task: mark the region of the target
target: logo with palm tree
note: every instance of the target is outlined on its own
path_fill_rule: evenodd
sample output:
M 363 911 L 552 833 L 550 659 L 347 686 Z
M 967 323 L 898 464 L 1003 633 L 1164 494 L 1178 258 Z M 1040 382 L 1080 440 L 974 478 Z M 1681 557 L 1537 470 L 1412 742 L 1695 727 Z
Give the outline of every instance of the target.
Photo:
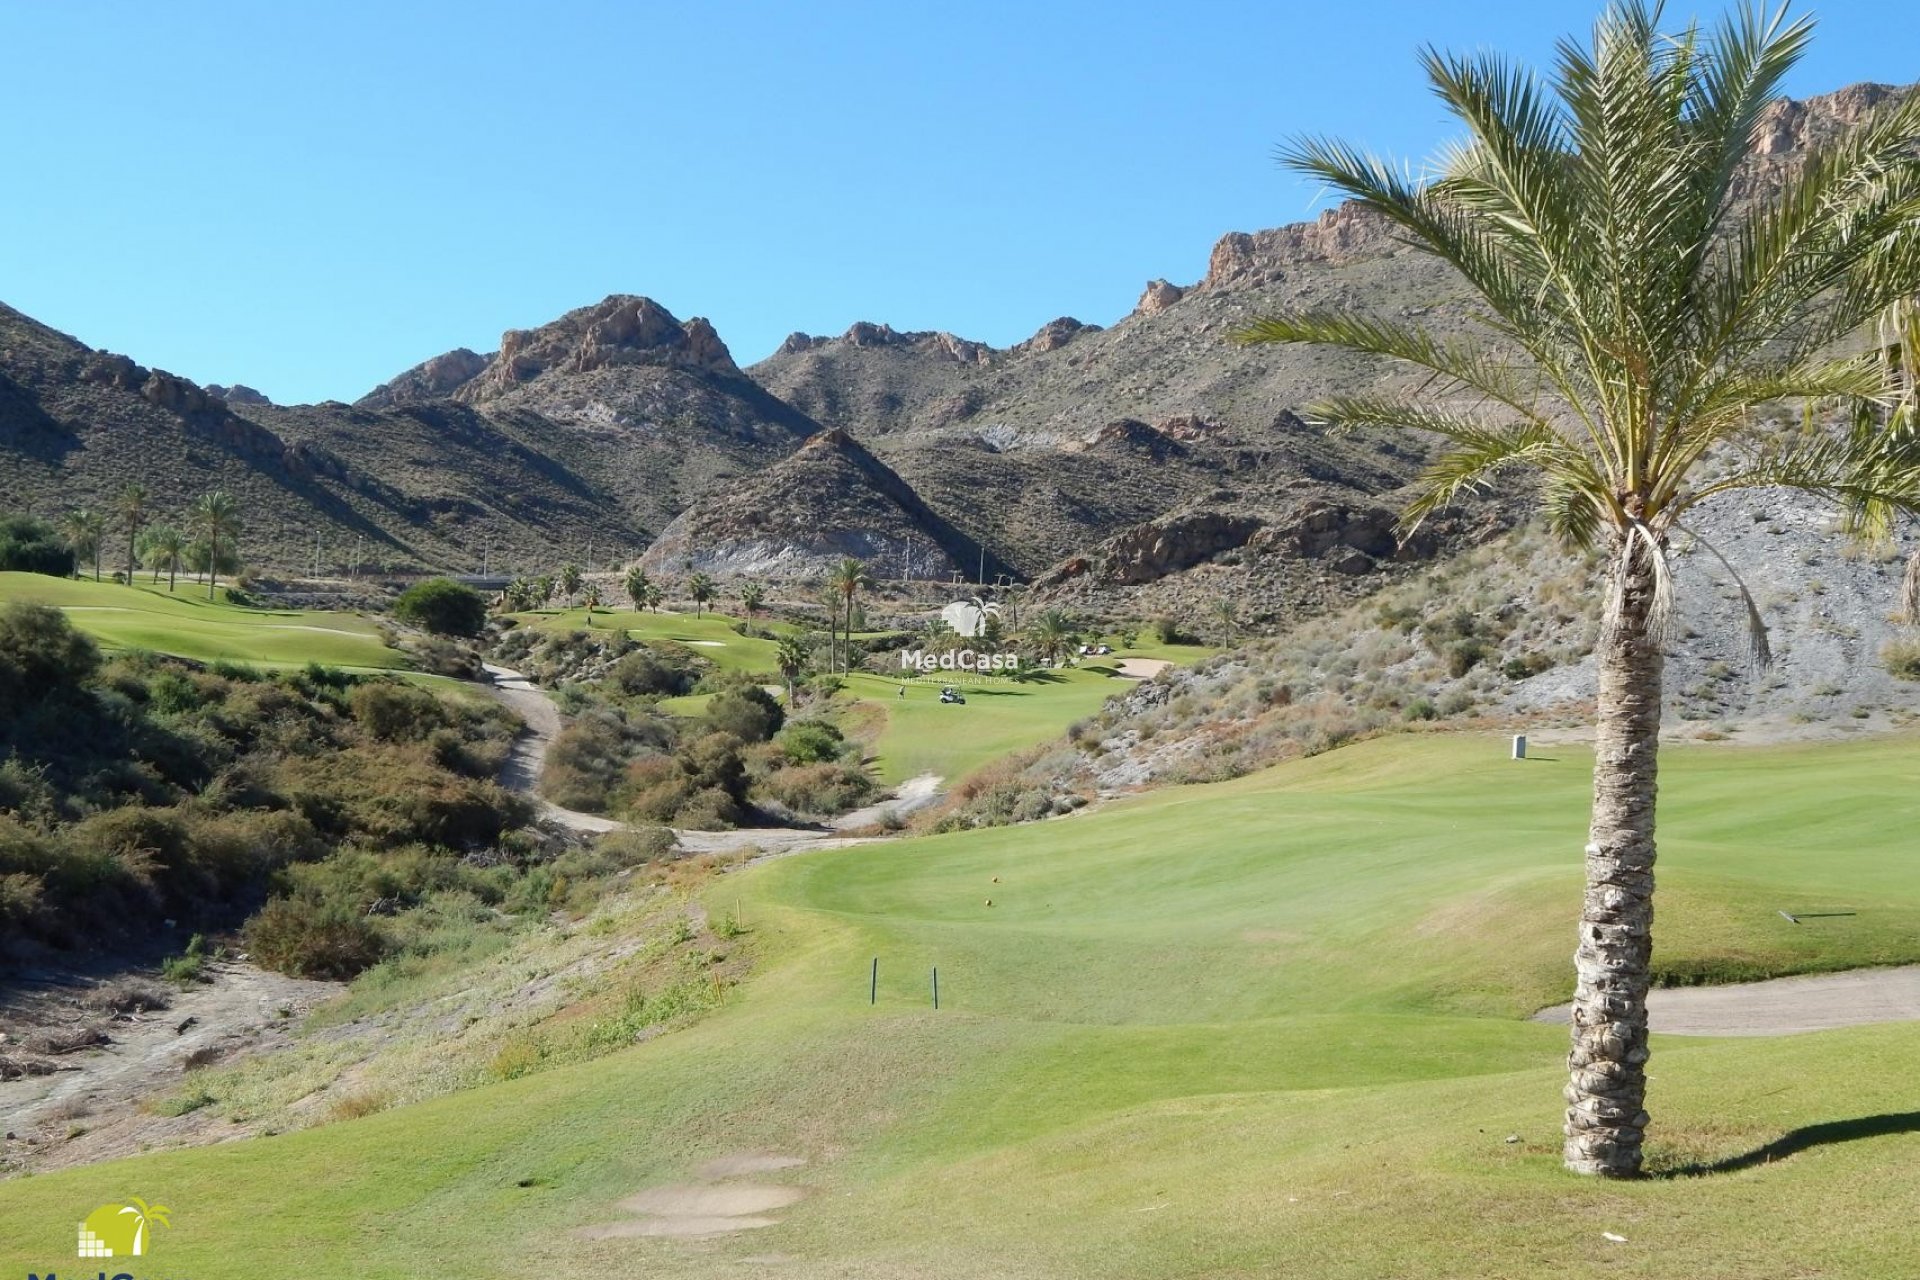
M 95 1209 L 78 1227 L 78 1257 L 85 1259 L 144 1255 L 150 1242 L 150 1228 L 154 1226 L 170 1227 L 170 1210 L 161 1205 L 151 1205 L 136 1197 L 125 1205 L 105 1205 Z

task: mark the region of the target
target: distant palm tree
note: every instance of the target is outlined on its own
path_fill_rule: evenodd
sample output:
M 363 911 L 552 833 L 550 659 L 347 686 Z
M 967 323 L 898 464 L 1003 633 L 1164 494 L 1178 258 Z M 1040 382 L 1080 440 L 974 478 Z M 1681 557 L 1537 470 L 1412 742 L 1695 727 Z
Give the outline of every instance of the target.
M 808 664 L 808 653 L 802 641 L 795 637 L 789 636 L 778 640 L 776 648 L 776 664 L 786 684 L 789 709 L 795 706 L 795 688 L 797 679 L 805 670 Z
M 748 620 L 752 620 L 765 601 L 765 591 L 759 584 L 749 581 L 742 586 L 740 593 L 743 609 Z
M 149 529 L 142 541 L 146 562 L 153 568 L 153 580 L 157 583 L 161 568 L 167 571 L 170 592 L 174 591 L 180 564 L 189 544 L 188 536 L 173 525 L 159 525 Z
M 577 564 L 568 563 L 560 569 L 557 580 L 558 587 L 563 599 L 570 602 L 581 589 L 583 578 L 581 569 Z
M 1240 626 L 1236 604 L 1232 600 L 1223 598 L 1215 602 L 1212 609 L 1215 618 L 1220 624 L 1226 638 L 1230 643 L 1237 636 Z
M 717 588 L 712 578 L 703 572 L 696 572 L 689 578 L 687 586 L 688 593 L 696 605 L 696 617 L 701 616 L 705 605 L 713 599 L 717 593 Z
M 650 582 L 649 576 L 642 568 L 635 566 L 629 570 L 625 577 L 624 587 L 636 611 L 644 609 L 647 592 Z
M 1044 611 L 1030 623 L 1027 634 L 1029 642 L 1043 660 L 1054 663 L 1071 649 L 1077 640 L 1076 630 L 1069 615 L 1057 608 Z
M 601 603 L 600 589 L 598 585 L 589 583 L 586 587 L 584 599 L 586 611 L 586 622 L 588 627 L 592 627 L 594 609 Z
M 848 642 L 841 669 L 849 669 L 851 661 L 851 634 L 853 623 L 855 598 L 861 589 L 874 587 L 874 580 L 866 566 L 856 558 L 844 557 L 830 570 L 828 582 L 830 590 L 838 597 L 845 621 L 844 633 Z
M 656 613 L 665 597 L 664 589 L 658 584 L 649 582 L 643 589 L 643 597 L 646 608 Z
M 1477 332 L 1443 335 L 1397 319 L 1322 309 L 1261 319 L 1241 335 L 1247 342 L 1320 344 L 1392 359 L 1423 375 L 1416 393 L 1356 392 L 1312 406 L 1311 418 L 1341 429 L 1416 429 L 1445 442 L 1402 520 L 1410 528 L 1466 491 L 1495 487 L 1510 471 L 1534 471 L 1540 483 L 1508 491 L 1537 501 L 1550 528 L 1574 545 L 1605 547 L 1608 582 L 1594 655 L 1598 682 L 1594 790 L 1578 941 L 1564 1149 L 1566 1167 L 1581 1173 L 1633 1177 L 1642 1165 L 1655 853 L 1656 778 L 1665 654 L 1674 611 L 1668 542 L 1702 501 L 1737 490 L 1786 487 L 1835 501 L 1861 529 L 1886 528 L 1894 513 L 1920 510 L 1915 434 L 1872 409 L 1892 397 L 1884 361 L 1845 354 L 1848 338 L 1920 286 L 1920 178 L 1912 152 L 1920 129 L 1920 94 L 1911 93 L 1807 151 L 1794 170 L 1756 191 L 1740 175 L 1810 37 L 1810 22 L 1754 6 L 1734 12 L 1711 34 L 1660 32 L 1658 8 L 1623 0 L 1598 19 L 1590 43 L 1563 40 L 1550 82 L 1493 55 L 1423 55 L 1430 82 L 1465 130 L 1429 182 L 1333 140 L 1299 140 L 1282 153 L 1287 164 L 1392 223 L 1399 238 L 1449 264 L 1475 295 Z M 1782 400 L 1855 408 L 1851 421 L 1809 419 L 1799 430 L 1770 419 Z M 1766 658 L 1759 612 L 1748 601 L 1757 658 Z
M 65 540 L 76 557 L 76 578 L 79 563 L 91 558 L 96 582 L 101 579 L 100 558 L 105 526 L 102 516 L 90 508 L 82 507 L 71 510 L 62 516 L 60 523 Z
M 238 505 L 225 491 L 216 490 L 203 495 L 190 510 L 190 521 L 195 533 L 206 541 L 208 552 L 208 599 L 214 599 L 223 539 L 231 546 L 239 537 L 241 526 Z
M 127 579 L 129 586 L 133 583 L 138 565 L 136 552 L 138 539 L 146 518 L 149 493 L 146 487 L 138 482 L 130 482 L 121 489 L 116 507 L 127 532 Z

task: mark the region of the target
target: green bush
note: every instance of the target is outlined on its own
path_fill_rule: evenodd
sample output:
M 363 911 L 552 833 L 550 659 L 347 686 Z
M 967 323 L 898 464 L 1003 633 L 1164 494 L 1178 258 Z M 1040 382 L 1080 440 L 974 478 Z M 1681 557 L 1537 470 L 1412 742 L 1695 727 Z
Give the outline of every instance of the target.
M 1920 681 L 1920 638 L 1908 637 L 1896 637 L 1885 642 L 1880 651 L 1882 660 L 1890 674 L 1899 679 L 1911 681 Z
M 486 600 L 480 593 L 448 578 L 428 579 L 410 587 L 396 598 L 391 610 L 397 618 L 439 635 L 476 636 L 484 629 L 486 621 Z
M 204 937 L 196 932 L 191 937 L 183 953 L 179 956 L 165 958 L 161 967 L 162 976 L 168 980 L 183 985 L 203 980 L 208 959 Z
M 788 724 L 778 736 L 777 743 L 787 760 L 797 765 L 804 765 L 835 761 L 839 759 L 845 747 L 845 737 L 837 727 L 825 721 L 809 719 Z
M 1492 654 L 1492 649 L 1483 641 L 1476 638 L 1465 638 L 1447 645 L 1444 651 L 1448 674 L 1456 679 L 1464 676 Z
M 440 699 L 424 689 L 394 681 L 363 684 L 354 689 L 349 700 L 354 719 L 366 727 L 377 739 L 394 742 L 427 740 L 434 731 L 447 726 L 447 713 Z
M 759 783 L 759 792 L 795 812 L 822 815 L 839 814 L 857 807 L 871 795 L 874 788 L 872 778 L 862 770 L 830 762 L 794 766 L 776 771 Z
M 768 742 L 781 728 L 786 716 L 779 703 L 761 687 L 750 686 L 727 691 L 715 696 L 708 705 L 705 722 L 708 732 L 728 734 L 744 743 Z
M 99 651 L 90 638 L 76 630 L 61 610 L 40 604 L 13 600 L 0 609 L 0 710 L 6 710 L 76 688 L 94 674 L 100 663 Z
M 72 576 L 76 570 L 75 554 L 53 528 L 44 522 L 27 516 L 13 515 L 0 518 L 0 571 L 20 571 L 58 577 Z
M 692 690 L 697 682 L 695 674 L 685 666 L 674 662 L 657 651 L 650 649 L 640 649 L 621 658 L 608 670 L 605 680 L 609 687 L 626 697 L 671 696 L 682 695 Z
M 348 980 L 379 961 L 385 953 L 386 942 L 378 927 L 349 905 L 341 902 L 318 903 L 279 898 L 270 901 L 245 927 L 246 946 L 258 964 L 294 976 L 338 980 Z

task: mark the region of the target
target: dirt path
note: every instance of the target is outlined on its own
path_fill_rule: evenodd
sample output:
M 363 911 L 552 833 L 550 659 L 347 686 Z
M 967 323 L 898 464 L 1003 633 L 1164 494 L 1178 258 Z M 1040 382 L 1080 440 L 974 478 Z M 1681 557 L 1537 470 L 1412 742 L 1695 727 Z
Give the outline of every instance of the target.
M 172 1000 L 165 1010 L 126 1014 L 91 1013 L 81 1003 L 92 984 L 54 984 L 9 995 L 3 1017 L 6 1041 L 31 1046 L 44 1031 L 96 1025 L 108 1038 L 104 1046 L 55 1056 L 55 1073 L 0 1082 L 0 1116 L 5 1126 L 0 1168 L 8 1172 L 59 1168 L 132 1154 L 148 1145 L 190 1145 L 245 1135 L 249 1130 L 207 1110 L 166 1117 L 143 1110 L 142 1100 L 186 1088 L 193 1068 L 286 1046 L 304 1013 L 345 989 L 342 984 L 290 978 L 240 961 L 209 964 L 207 980 L 179 989 L 166 984 Z
M 1721 1037 L 1785 1035 L 1875 1023 L 1920 1020 L 1920 965 L 1867 969 L 1722 986 L 1656 989 L 1648 997 L 1651 1030 L 1665 1034 Z M 1535 1021 L 1566 1024 L 1571 1006 L 1561 1005 L 1535 1013 Z
M 1144 658 L 1128 658 L 1120 661 L 1115 668 L 1120 676 L 1142 680 L 1152 679 L 1173 665 L 1170 661 Z
M 884 800 L 842 816 L 821 827 L 741 828 L 723 831 L 674 830 L 680 847 L 688 853 L 728 853 L 751 848 L 765 855 L 782 855 L 808 849 L 834 848 L 878 838 L 849 836 L 844 833 L 878 825 L 889 811 L 901 817 L 936 802 L 942 794 L 938 775 L 924 774 L 908 780 Z M 516 740 L 500 778 L 501 784 L 534 800 L 544 816 L 577 832 L 595 834 L 620 829 L 624 824 L 606 817 L 563 808 L 539 796 L 538 782 L 550 744 L 562 727 L 562 717 L 548 694 L 518 671 L 489 663 L 483 664 L 494 696 L 521 716 L 528 729 Z
M 562 726 L 561 716 L 550 697 L 521 672 L 486 662 L 482 667 L 491 679 L 490 690 L 497 699 L 521 716 L 527 730 L 517 738 L 499 779 L 501 784 L 534 800 L 544 817 L 580 833 L 595 834 L 621 829 L 622 824 L 606 817 L 563 808 L 541 797 L 537 786 L 550 745 Z

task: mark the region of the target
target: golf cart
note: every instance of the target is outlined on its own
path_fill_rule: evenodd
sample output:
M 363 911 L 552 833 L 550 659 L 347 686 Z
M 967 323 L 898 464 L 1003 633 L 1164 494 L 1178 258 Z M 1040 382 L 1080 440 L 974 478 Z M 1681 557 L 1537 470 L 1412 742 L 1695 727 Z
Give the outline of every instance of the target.
M 939 702 L 946 704 L 965 704 L 966 700 L 963 694 L 952 686 L 943 686 L 939 696 Z

